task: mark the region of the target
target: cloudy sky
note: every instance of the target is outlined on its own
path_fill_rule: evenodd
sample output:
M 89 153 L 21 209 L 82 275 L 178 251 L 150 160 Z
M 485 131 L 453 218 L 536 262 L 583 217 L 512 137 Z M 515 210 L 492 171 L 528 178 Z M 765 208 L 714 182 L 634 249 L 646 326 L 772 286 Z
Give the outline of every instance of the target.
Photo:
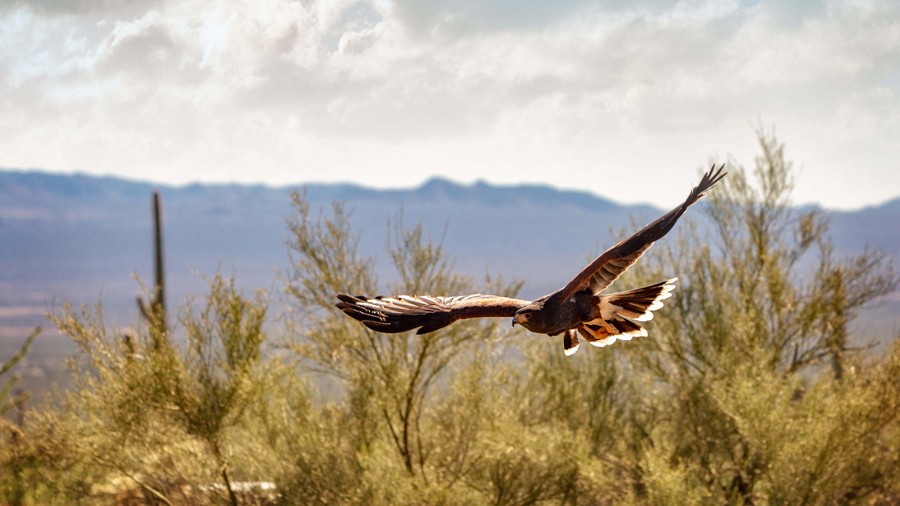
M 230 1 L 0 0 L 0 167 L 116 175 L 161 182 L 230 181 L 290 184 L 314 181 L 344 181 L 379 187 L 412 187 L 437 174 L 460 182 L 539 183 L 586 190 L 621 201 L 673 205 L 694 181 L 700 166 L 730 154 L 750 166 L 757 151 L 753 126 L 773 127 L 798 169 L 796 202 L 818 202 L 830 208 L 857 208 L 900 196 L 900 1 L 628 1 L 440 0 Z

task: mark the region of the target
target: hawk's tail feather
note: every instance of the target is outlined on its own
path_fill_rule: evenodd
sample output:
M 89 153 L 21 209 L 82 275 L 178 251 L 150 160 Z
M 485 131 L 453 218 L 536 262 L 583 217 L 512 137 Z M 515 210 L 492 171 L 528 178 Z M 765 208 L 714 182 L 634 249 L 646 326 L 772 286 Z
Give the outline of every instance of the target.
M 599 313 L 598 317 L 583 324 L 577 330 L 591 345 L 601 347 L 609 345 L 618 340 L 629 340 L 635 337 L 647 336 L 647 330 L 637 323 L 650 320 L 653 316 L 652 312 L 664 306 L 662 301 L 670 297 L 675 287 L 674 283 L 678 278 L 674 278 L 634 290 L 601 296 L 597 309 Z
M 586 323 L 578 329 L 582 336 L 593 346 L 602 347 L 612 344 L 618 340 L 630 340 L 634 337 L 640 337 L 648 335 L 646 329 L 634 322 L 623 318 L 614 317 L 609 320 L 595 320 Z
M 654 317 L 652 312 L 663 307 L 663 300 L 671 297 L 671 293 L 675 288 L 676 277 L 655 284 L 633 290 L 601 296 L 600 308 L 602 313 L 610 312 L 618 316 L 641 322 L 650 320 Z

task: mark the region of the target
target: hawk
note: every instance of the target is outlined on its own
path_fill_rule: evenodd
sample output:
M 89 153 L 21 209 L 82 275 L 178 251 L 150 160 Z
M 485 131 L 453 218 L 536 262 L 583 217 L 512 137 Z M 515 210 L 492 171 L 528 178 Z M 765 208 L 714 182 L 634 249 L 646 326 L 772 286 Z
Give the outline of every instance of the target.
M 562 335 L 565 355 L 573 355 L 579 347 L 579 335 L 593 345 L 603 347 L 619 340 L 629 340 L 636 336 L 646 336 L 647 332 L 638 322 L 648 321 L 675 287 L 676 278 L 628 291 L 601 295 L 627 268 L 634 264 L 651 245 L 668 233 L 684 212 L 725 176 L 723 163 L 718 169 L 713 165 L 683 203 L 636 233 L 607 250 L 587 266 L 561 289 L 532 301 L 489 295 L 476 294 L 457 296 L 398 295 L 392 297 L 337 294 L 339 301 L 336 305 L 341 311 L 373 330 L 388 333 L 398 333 L 418 328 L 417 334 L 431 333 L 461 319 L 491 317 L 512 317 L 512 326 L 518 324 L 532 332 L 552 336 Z

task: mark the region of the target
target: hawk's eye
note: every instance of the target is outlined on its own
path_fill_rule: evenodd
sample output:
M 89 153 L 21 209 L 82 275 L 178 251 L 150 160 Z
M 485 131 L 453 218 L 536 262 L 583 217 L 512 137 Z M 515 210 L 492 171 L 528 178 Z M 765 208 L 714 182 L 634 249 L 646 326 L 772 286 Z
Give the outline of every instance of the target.
M 532 316 L 532 314 L 531 312 L 527 312 L 523 315 L 526 320 L 530 320 Z

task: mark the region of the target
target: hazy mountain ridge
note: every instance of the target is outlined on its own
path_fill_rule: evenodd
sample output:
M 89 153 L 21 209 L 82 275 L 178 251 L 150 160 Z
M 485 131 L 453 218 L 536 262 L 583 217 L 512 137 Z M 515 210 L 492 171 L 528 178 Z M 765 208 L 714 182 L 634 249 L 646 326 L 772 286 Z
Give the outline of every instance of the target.
M 103 177 L 0 170 L 0 241 L 7 246 L 0 251 L 0 259 L 6 267 L 0 275 L 0 304 L 18 304 L 44 293 L 80 300 L 95 300 L 102 289 L 106 300 L 118 298 L 120 289 L 128 292 L 129 301 L 135 289 L 130 272 L 148 277 L 150 239 L 149 194 L 156 187 L 163 193 L 169 282 L 177 287 L 185 273 L 214 271 L 220 263 L 225 270 L 235 266 L 239 280 L 247 286 L 269 286 L 277 268 L 287 268 L 285 217 L 290 214 L 290 188 L 236 185 L 192 185 L 177 187 Z M 469 252 L 501 251 L 506 246 L 525 246 L 529 239 L 515 230 L 516 224 L 525 219 L 538 231 L 549 226 L 541 221 L 542 213 L 561 210 L 594 218 L 601 215 L 621 227 L 629 212 L 650 212 L 647 206 L 625 207 L 583 192 L 559 191 L 546 186 L 498 187 L 482 183 L 466 186 L 443 179 L 433 179 L 414 189 L 378 190 L 347 184 L 309 184 L 302 188 L 313 206 L 327 209 L 332 201 L 343 201 L 352 210 L 355 224 L 363 231 L 363 252 L 382 257 L 387 220 L 403 210 L 406 224 L 421 222 L 433 234 L 447 234 L 445 243 L 451 254 L 461 258 L 459 267 L 484 272 L 488 258 Z M 583 248 L 564 248 L 580 262 L 584 254 Z M 505 270 L 502 255 L 496 255 L 492 270 Z M 29 293 L 25 296 L 10 294 L 12 286 Z M 557 229 L 545 232 L 566 241 Z M 527 262 L 517 254 L 515 263 Z
M 147 277 L 150 242 L 149 194 L 156 187 L 163 193 L 169 273 L 215 270 L 220 261 L 225 269 L 235 265 L 240 282 L 268 285 L 276 268 L 287 268 L 285 217 L 290 214 L 290 188 L 231 184 L 174 187 L 107 177 L 0 170 L 0 259 L 6 266 L 0 274 L 0 283 L 20 282 L 35 278 L 59 282 L 60 294 L 66 296 L 66 279 L 97 276 L 113 267 L 119 274 L 135 270 Z M 382 257 L 387 221 L 402 211 L 407 225 L 420 222 L 435 235 L 446 234 L 445 245 L 463 270 L 480 276 L 486 268 L 527 278 L 534 288 L 580 266 L 587 254 L 611 243 L 610 230 L 629 226 L 631 215 L 639 220 L 655 218 L 663 211 L 646 205 L 621 205 L 586 192 L 565 191 L 542 185 L 496 186 L 481 182 L 466 186 L 436 177 L 416 188 L 380 190 L 348 184 L 309 184 L 302 188 L 312 205 L 328 211 L 331 201 L 343 201 L 354 213 L 354 224 L 362 230 L 362 251 Z M 893 251 L 900 249 L 900 197 L 882 205 L 851 212 L 829 211 L 837 253 L 856 253 L 867 244 Z M 533 277 L 535 270 L 549 274 L 545 280 Z M 0 304 L 10 304 L 10 297 L 0 295 Z M 240 279 L 243 270 L 250 270 L 250 279 Z M 104 287 L 116 280 L 104 279 Z
M 97 203 L 88 199 L 101 199 L 107 203 L 130 203 L 145 196 L 154 188 L 158 188 L 171 198 L 258 198 L 263 199 L 280 198 L 294 189 L 305 190 L 312 200 L 382 200 L 397 201 L 409 200 L 430 201 L 436 199 L 501 207 L 505 205 L 538 202 L 546 206 L 570 205 L 593 210 L 610 210 L 624 206 L 586 192 L 562 190 L 542 185 L 495 186 L 481 181 L 471 185 L 462 185 L 440 177 L 433 178 L 416 188 L 379 190 L 346 183 L 293 185 L 285 187 L 276 187 L 260 185 L 222 184 L 192 184 L 184 186 L 175 186 L 127 180 L 106 176 L 90 176 L 82 174 L 67 175 L 33 171 L 13 171 L 0 169 L 0 197 L 3 203 L 0 210 L 11 206 L 58 207 L 75 202 L 88 205 Z M 628 206 L 650 208 L 650 206 Z
M 54 297 L 92 303 L 102 295 L 110 316 L 127 320 L 138 287 L 131 275 L 150 278 L 150 192 L 156 187 L 163 193 L 168 277 L 173 301 L 180 301 L 185 294 L 203 291 L 203 280 L 197 273 L 210 274 L 220 268 L 236 275 L 239 283 L 248 288 L 271 287 L 278 269 L 287 270 L 289 262 L 284 242 L 288 234 L 285 218 L 291 213 L 290 188 L 232 184 L 194 184 L 178 187 L 107 177 L 0 170 L 0 307 L 31 306 Z M 375 256 L 382 279 L 389 280 L 392 274 L 384 248 L 388 222 L 402 211 L 407 226 L 420 222 L 433 237 L 443 237 L 446 250 L 456 258 L 457 268 L 479 278 L 487 271 L 527 280 L 524 296 L 537 296 L 558 286 L 581 268 L 587 258 L 613 243 L 611 231 L 629 227 L 631 216 L 640 221 L 655 219 L 662 211 L 646 205 L 624 206 L 586 192 L 566 191 L 540 185 L 498 186 L 480 182 L 468 186 L 437 177 L 415 188 L 380 190 L 348 184 L 311 184 L 301 187 L 314 209 L 320 208 L 328 215 L 332 201 L 343 201 L 353 212 L 353 223 L 361 232 L 361 252 Z M 895 253 L 900 247 L 900 198 L 881 205 L 850 212 L 829 211 L 837 253 L 859 253 L 867 243 Z M 0 316 L 0 328 L 25 327 L 34 320 L 34 311 L 16 312 L 30 316 Z

